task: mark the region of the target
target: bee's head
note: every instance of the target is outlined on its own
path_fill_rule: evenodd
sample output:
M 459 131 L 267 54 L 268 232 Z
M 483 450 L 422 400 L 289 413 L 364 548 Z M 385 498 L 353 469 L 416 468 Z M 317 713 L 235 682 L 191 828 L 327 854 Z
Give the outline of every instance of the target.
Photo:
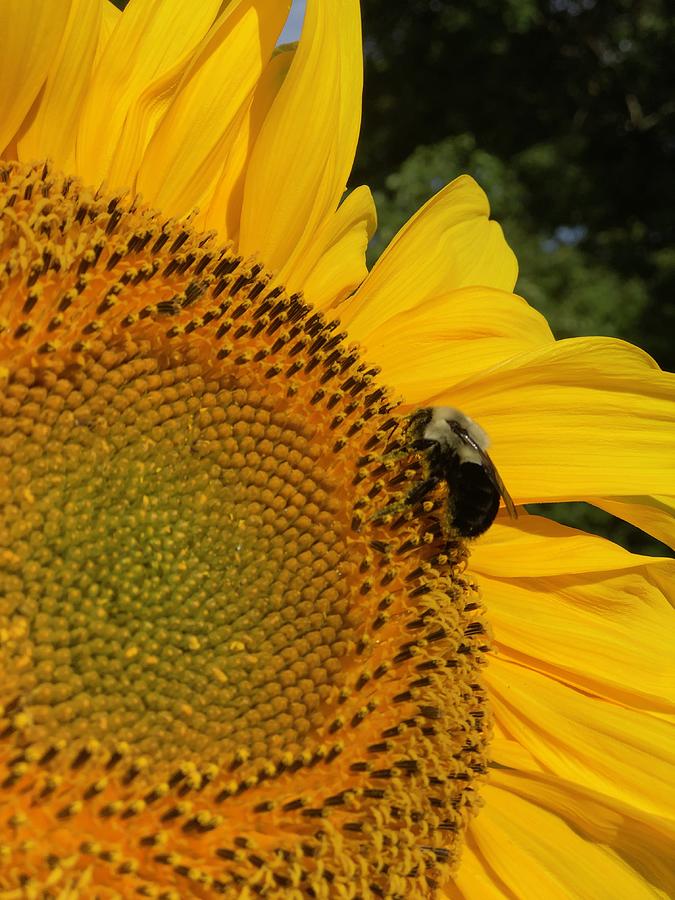
M 462 435 L 466 435 L 483 450 L 487 449 L 490 443 L 489 437 L 483 429 L 469 417 L 456 408 L 447 406 L 431 407 L 427 410 L 430 414 L 423 430 L 423 437 L 437 442 L 454 450 L 460 450 L 467 444 Z

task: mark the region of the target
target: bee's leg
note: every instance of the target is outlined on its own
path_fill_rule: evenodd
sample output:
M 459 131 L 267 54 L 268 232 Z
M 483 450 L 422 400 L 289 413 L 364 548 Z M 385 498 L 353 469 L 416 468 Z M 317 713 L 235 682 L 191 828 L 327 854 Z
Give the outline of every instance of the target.
M 419 438 L 412 441 L 408 444 L 408 447 L 414 450 L 419 451 L 423 451 L 428 450 L 438 444 L 437 440 L 425 438 Z
M 398 512 L 402 512 L 405 508 L 413 505 L 423 500 L 428 493 L 433 490 L 442 478 L 440 475 L 432 475 L 415 485 L 403 498 L 388 504 L 377 511 L 371 518 L 377 519 L 383 516 L 392 515 Z
M 412 488 L 406 497 L 405 502 L 408 505 L 413 505 L 421 501 L 429 493 L 433 490 L 442 479 L 442 475 L 432 474 Z
M 421 438 L 414 441 L 404 444 L 386 452 L 379 457 L 379 461 L 385 465 L 392 464 L 396 461 L 406 457 L 411 456 L 411 452 L 420 452 L 428 450 L 434 446 L 437 441 Z
M 398 460 L 402 459 L 411 455 L 409 446 L 404 446 L 402 447 L 398 447 L 392 450 L 389 450 L 385 453 L 371 459 L 371 461 L 376 461 L 385 465 L 392 464 Z

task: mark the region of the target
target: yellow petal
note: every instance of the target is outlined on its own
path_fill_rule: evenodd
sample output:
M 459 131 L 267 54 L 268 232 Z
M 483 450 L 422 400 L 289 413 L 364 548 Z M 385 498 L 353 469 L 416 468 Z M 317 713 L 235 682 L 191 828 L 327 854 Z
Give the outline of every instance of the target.
M 517 265 L 514 255 L 506 243 L 499 225 L 489 220 L 489 204 L 485 194 L 471 177 L 461 176 L 436 195 L 404 225 L 384 252 L 359 290 L 339 310 L 343 322 L 360 335 L 369 335 L 382 323 L 394 315 L 411 309 L 442 294 L 467 286 L 478 285 L 511 291 L 517 277 Z
M 595 499 L 594 504 L 609 513 L 631 523 L 670 547 L 675 549 L 675 497 L 662 496 L 644 497 L 633 496 L 624 498 L 610 497 Z
M 292 290 L 296 289 L 292 268 L 304 255 L 325 218 L 333 214 L 344 192 L 353 160 L 359 130 L 362 75 L 362 55 L 359 8 L 357 0 L 342 0 L 337 17 L 332 4 L 308 0 L 302 34 L 291 68 L 262 128 L 249 163 L 246 179 L 239 245 L 242 253 L 258 255 Z
M 233 0 L 207 35 L 184 75 L 171 105 L 155 132 L 144 155 L 137 179 L 137 189 L 165 212 L 174 215 L 184 214 L 197 205 L 210 205 L 223 160 L 228 154 L 236 136 L 235 126 L 251 101 L 259 78 L 270 57 L 288 12 L 288 6 L 278 0 Z
M 353 190 L 343 201 L 334 214 L 327 218 L 319 229 L 303 260 L 296 268 L 293 277 L 295 282 L 312 304 L 321 309 L 338 302 L 354 291 L 367 275 L 365 256 L 368 242 L 376 227 L 376 212 L 370 190 L 364 185 Z
M 491 780 L 495 786 L 508 791 L 511 797 L 521 797 L 529 806 L 533 804 L 553 813 L 569 826 L 580 838 L 608 848 L 643 878 L 655 893 L 647 895 L 666 898 L 675 896 L 675 868 L 672 864 L 672 849 L 675 844 L 675 822 L 672 817 L 666 818 L 653 816 L 629 806 L 612 796 L 605 796 L 547 773 L 520 772 L 498 767 L 491 770 Z M 635 897 L 633 893 L 607 891 L 594 895 L 600 897 Z M 585 893 L 577 895 L 573 893 L 569 896 L 590 896 Z M 574 857 L 568 859 L 572 867 Z
M 477 850 L 472 836 L 469 834 L 462 850 L 461 863 L 458 871 L 450 883 L 442 887 L 438 894 L 438 898 L 448 898 L 448 900 L 492 900 L 513 900 L 513 895 L 506 892 L 500 882 L 484 859 Z
M 432 398 L 431 403 L 452 403 L 480 422 L 492 439 L 491 454 L 510 492 L 522 501 L 582 499 L 612 495 L 618 496 L 675 494 L 675 470 L 673 451 L 675 443 L 675 375 L 660 371 L 652 359 L 636 347 L 610 338 L 573 338 L 538 348 L 443 391 Z
M 100 28 L 99 33 L 95 61 L 97 64 L 103 51 L 117 24 L 122 12 L 108 0 L 99 0 L 99 6 L 101 14 Z
M 206 229 L 213 228 L 224 238 L 238 243 L 245 176 L 251 153 L 261 127 L 288 73 L 295 51 L 295 47 L 289 46 L 274 54 L 264 70 L 256 87 L 252 102 L 241 114 L 241 121 L 234 127 L 234 138 L 223 164 L 219 180 L 214 190 L 212 198 L 203 218 L 198 217 L 197 221 Z
M 19 159 L 29 160 L 48 157 L 64 171 L 73 171 L 75 164 L 75 137 L 80 109 L 87 90 L 98 41 L 102 12 L 102 3 L 87 0 L 72 0 L 69 17 L 58 49 L 47 77 L 39 106 L 34 117 L 18 143 Z
M 675 746 L 672 723 L 640 710 L 626 708 L 572 688 L 500 654 L 492 658 L 485 677 L 495 718 L 512 738 L 524 746 L 547 771 L 601 793 L 613 796 L 625 803 L 654 815 L 669 816 L 675 808 L 675 785 L 673 777 L 675 762 Z
M 553 580 L 503 582 L 480 575 L 479 580 L 489 604 L 495 643 L 502 658 L 512 660 L 579 689 L 627 706 L 639 707 L 658 715 L 675 715 L 674 666 L 668 662 L 673 657 L 672 608 L 657 610 L 650 607 L 664 596 L 651 581 L 647 572 L 608 573 L 603 579 L 580 578 L 556 584 Z M 641 602 L 641 594 L 647 594 L 647 602 Z
M 174 66 L 160 73 L 158 77 L 147 83 L 129 105 L 107 176 L 109 185 L 118 188 L 129 185 L 136 185 L 139 169 L 149 143 L 181 88 L 187 72 L 191 71 L 194 60 L 184 53 Z M 210 4 L 202 4 L 199 9 L 201 16 L 195 21 L 201 28 L 193 31 L 192 46 L 195 53 L 200 38 L 204 42 L 204 36 L 209 29 L 218 10 L 218 4 L 213 0 Z M 155 200 L 153 193 L 148 189 L 145 199 Z M 182 208 L 179 213 L 186 211 Z
M 0 31 L 4 37 L 2 51 L 0 55 L 0 151 L 13 142 L 46 79 L 62 41 L 62 37 L 68 21 L 70 2 L 61 0 L 57 3 L 46 3 L 42 0 L 4 0 L 0 7 Z
M 554 341 L 545 319 L 520 297 L 497 289 L 473 286 L 461 288 L 387 317 L 371 333 L 363 333 L 359 317 L 350 327 L 350 336 L 363 345 L 366 357 L 381 367 L 383 380 L 396 386 L 406 404 L 421 404 L 438 391 L 439 384 L 449 387 L 517 354 Z M 411 349 L 414 349 L 414 365 L 411 360 Z
M 496 775 L 504 768 L 530 773 L 539 773 L 545 771 L 541 765 L 529 751 L 514 739 L 509 736 L 499 722 L 493 722 L 493 735 L 491 743 L 491 751 L 492 763 L 489 774 L 489 781 L 497 781 Z
M 501 579 L 535 578 L 600 573 L 635 569 L 656 562 L 654 557 L 633 554 L 611 541 L 565 526 L 543 517 L 522 513 L 516 522 L 505 516 L 497 520 L 493 527 L 472 544 L 471 569 Z M 663 564 L 675 566 L 675 562 L 665 560 Z
M 584 839 L 565 820 L 537 804 L 496 786 L 487 786 L 484 790 L 485 808 L 470 826 L 471 837 L 485 865 L 509 898 L 545 898 L 549 900 L 569 900 L 573 898 L 629 898 L 633 900 L 651 900 L 662 895 L 617 853 L 607 846 Z M 465 892 L 464 897 L 478 899 L 479 895 Z M 459 884 L 463 885 L 460 868 Z
M 213 19 L 220 5 L 219 0 L 208 0 L 195 4 L 187 4 L 178 0 L 136 0 L 118 17 L 113 31 L 103 47 L 87 91 L 87 99 L 82 111 L 77 138 L 77 172 L 86 183 L 97 185 L 109 176 L 129 112 L 133 110 L 146 90 L 152 93 L 153 85 L 166 77 L 175 85 L 179 75 Z M 115 189 L 132 186 L 127 182 L 109 186 Z M 138 135 L 138 143 L 141 148 L 148 135 Z
M 474 544 L 470 566 L 488 600 L 496 638 L 503 654 L 576 687 L 622 704 L 644 708 L 658 715 L 673 714 L 675 698 L 674 625 L 672 606 L 675 560 L 632 554 L 611 542 L 540 518 L 521 514 L 516 524 L 504 517 Z

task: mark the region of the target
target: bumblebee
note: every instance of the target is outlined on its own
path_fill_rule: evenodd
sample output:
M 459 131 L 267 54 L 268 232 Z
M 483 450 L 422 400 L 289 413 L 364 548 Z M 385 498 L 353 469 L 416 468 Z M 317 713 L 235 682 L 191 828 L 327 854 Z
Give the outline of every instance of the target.
M 406 450 L 416 451 L 424 456 L 424 479 L 412 488 L 405 499 L 406 504 L 417 504 L 441 482 L 447 482 L 448 526 L 465 538 L 474 538 L 485 532 L 495 520 L 501 497 L 511 518 L 517 517 L 516 508 L 487 452 L 489 438 L 480 426 L 459 410 L 451 407 L 428 407 L 415 412 L 409 417 L 406 428 Z

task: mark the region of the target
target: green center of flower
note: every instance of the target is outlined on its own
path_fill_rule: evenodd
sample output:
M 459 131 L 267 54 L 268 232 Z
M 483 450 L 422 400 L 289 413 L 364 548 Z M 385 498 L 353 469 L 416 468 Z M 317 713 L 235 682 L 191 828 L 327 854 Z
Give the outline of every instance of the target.
M 302 736 L 321 721 L 319 709 L 338 673 L 350 633 L 348 589 L 339 565 L 346 553 L 329 474 L 315 464 L 318 452 L 311 423 L 276 411 L 261 391 L 232 388 L 229 374 L 216 378 L 197 363 L 167 366 L 142 354 L 126 362 L 109 352 L 57 377 L 24 369 L 7 389 L 7 409 L 21 403 L 18 416 L 3 419 L 11 469 L 2 476 L 7 501 L 3 546 L 18 562 L 5 576 L 6 595 L 13 597 L 6 612 L 30 623 L 30 666 L 20 673 L 17 688 L 35 740 L 117 737 L 137 750 L 169 761 L 195 758 L 211 763 L 242 746 L 262 757 L 274 748 L 298 750 Z
M 96 197 L 50 171 L 10 164 L 0 172 L 0 834 L 11 836 L 0 850 L 13 864 L 0 872 L 0 889 L 117 892 L 123 896 L 301 896 L 428 896 L 458 861 L 464 828 L 475 807 L 475 780 L 485 769 L 489 729 L 479 673 L 487 646 L 479 596 L 465 574 L 466 547 L 444 536 L 442 486 L 414 507 L 403 502 L 420 471 L 420 458 L 387 452 L 393 427 L 401 425 L 386 392 L 338 327 L 272 282 L 257 262 L 244 262 L 212 239 L 115 198 Z

